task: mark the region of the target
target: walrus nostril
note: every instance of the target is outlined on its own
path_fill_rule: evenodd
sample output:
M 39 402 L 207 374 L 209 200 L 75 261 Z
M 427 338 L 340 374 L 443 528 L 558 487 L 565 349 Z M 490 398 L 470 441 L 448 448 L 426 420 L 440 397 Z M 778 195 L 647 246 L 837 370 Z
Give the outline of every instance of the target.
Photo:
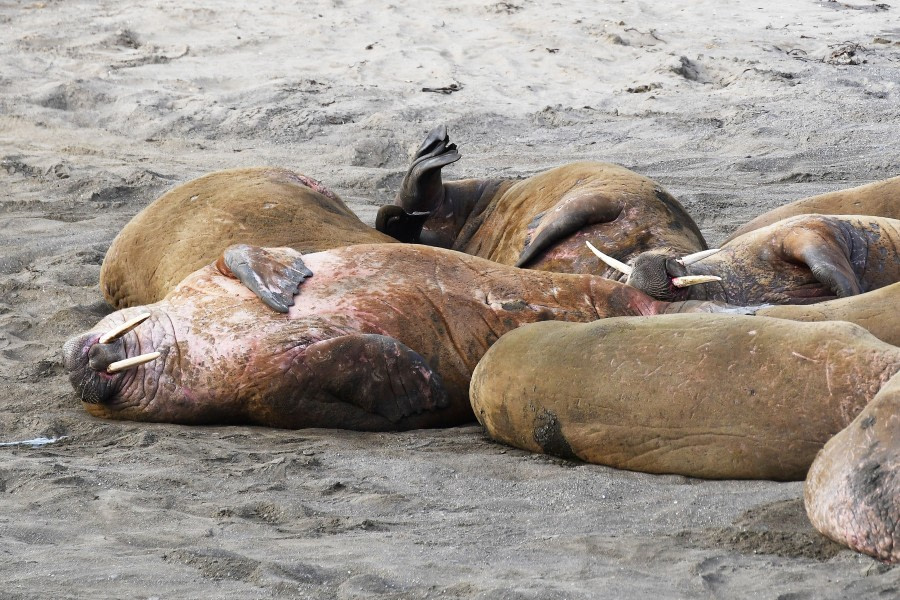
M 117 341 L 112 343 L 99 343 L 93 344 L 88 352 L 89 359 L 88 363 L 91 369 L 100 372 L 106 372 L 109 366 L 114 363 L 121 361 L 127 358 L 123 342 Z

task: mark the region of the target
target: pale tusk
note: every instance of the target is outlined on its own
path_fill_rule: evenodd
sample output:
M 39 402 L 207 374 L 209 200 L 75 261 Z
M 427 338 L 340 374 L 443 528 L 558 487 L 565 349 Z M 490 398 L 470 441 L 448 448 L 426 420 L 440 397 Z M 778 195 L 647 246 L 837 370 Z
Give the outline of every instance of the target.
M 99 338 L 98 342 L 102 344 L 106 344 L 118 339 L 133 329 L 152 315 L 149 313 L 143 313 L 131 319 L 109 331 Z
M 106 372 L 110 374 L 114 373 L 140 365 L 154 360 L 160 356 L 161 352 L 154 352 L 137 356 L 114 362 L 107 366 Z
M 592 252 L 605 263 L 609 266 L 627 275 L 631 275 L 633 268 L 601 252 L 589 242 L 585 242 Z
M 689 276 L 676 277 L 671 280 L 673 285 L 680 288 L 691 286 L 699 284 L 720 281 L 723 279 L 717 276 L 703 275 L 693 275 Z
M 718 252 L 722 249 L 716 248 L 697 252 L 685 256 L 677 260 L 681 265 L 687 266 L 699 261 Z

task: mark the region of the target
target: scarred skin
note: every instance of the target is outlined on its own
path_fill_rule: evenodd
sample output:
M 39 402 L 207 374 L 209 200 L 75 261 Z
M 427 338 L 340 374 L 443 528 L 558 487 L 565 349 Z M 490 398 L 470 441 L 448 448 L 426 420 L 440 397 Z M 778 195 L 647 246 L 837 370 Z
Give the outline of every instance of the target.
M 648 319 L 608 319 L 591 323 L 541 323 L 519 328 L 500 339 L 486 354 L 473 373 L 470 394 L 475 415 L 493 439 L 519 448 L 632 470 L 710 478 L 803 479 L 817 452 L 829 438 L 848 425 L 893 374 L 900 370 L 900 349 L 877 340 L 858 326 L 841 322 L 807 323 L 753 316 L 723 315 L 670 315 Z
M 805 505 L 810 521 L 822 533 L 840 543 L 889 563 L 900 563 L 900 376 L 895 376 L 850 425 L 830 440 L 816 458 L 809 471 L 804 488 Z
M 387 243 L 396 241 L 364 224 L 339 197 L 314 179 L 278 167 L 255 167 L 214 172 L 178 186 L 160 197 L 137 214 L 113 240 L 101 268 L 100 286 L 106 300 L 116 309 L 159 301 L 186 276 L 213 261 L 231 244 L 242 243 L 263 246 L 287 246 L 302 252 L 312 252 L 361 243 Z
M 811 305 L 784 305 L 768 306 L 758 309 L 756 315 L 803 321 L 848 321 L 861 326 L 879 339 L 895 346 L 900 346 L 900 321 L 897 317 L 897 311 L 900 306 L 900 282 L 889 286 L 847 298 L 842 298 Z
M 778 304 L 809 304 L 863 293 L 900 281 L 900 220 L 865 216 L 800 215 L 748 233 L 723 245 L 720 252 L 686 267 L 679 266 L 670 254 L 646 253 L 632 262 L 634 270 L 626 282 L 661 300 L 713 300 L 738 305 L 767 303 Z M 684 275 L 715 275 L 723 279 L 719 282 L 676 288 L 670 283 L 673 277 Z
M 708 248 L 701 232 L 682 206 L 657 183 L 618 165 L 596 162 L 580 162 L 558 167 L 523 180 L 495 179 L 469 179 L 447 182 L 441 180 L 441 167 L 461 158 L 454 145 L 449 143 L 445 126 L 431 132 L 414 159 L 393 205 L 383 206 L 375 227 L 402 240 L 452 249 L 505 264 L 546 271 L 598 274 L 618 280 L 621 276 L 593 255 L 585 245 L 585 240 L 623 262 L 642 252 L 654 249 L 682 255 Z M 403 223 L 404 212 L 426 214 L 425 222 Z
M 184 423 L 249 423 L 289 428 L 318 427 L 382 430 L 452 425 L 473 419 L 468 399 L 469 378 L 478 360 L 498 337 L 522 324 L 551 319 L 589 321 L 610 316 L 722 309 L 710 303 L 662 303 L 626 285 L 594 276 L 524 271 L 448 250 L 412 245 L 361 245 L 301 256 L 291 249 L 251 249 L 238 255 L 249 260 L 253 273 L 265 273 L 264 290 L 282 270 L 258 267 L 267 261 L 311 270 L 285 315 L 272 311 L 241 283 L 209 265 L 190 275 L 160 303 L 112 313 L 91 331 L 67 341 L 63 356 L 74 387 L 91 415 L 107 418 Z M 115 343 L 97 344 L 99 334 L 146 310 L 153 317 Z M 109 363 L 155 350 L 163 354 L 155 361 L 112 376 L 104 372 Z M 224 261 L 234 269 L 243 270 L 237 261 Z
M 761 215 L 737 229 L 726 241 L 726 243 L 744 234 L 793 216 L 804 214 L 857 215 L 877 216 L 896 219 L 900 219 L 900 176 L 894 178 L 802 199 L 775 209 Z

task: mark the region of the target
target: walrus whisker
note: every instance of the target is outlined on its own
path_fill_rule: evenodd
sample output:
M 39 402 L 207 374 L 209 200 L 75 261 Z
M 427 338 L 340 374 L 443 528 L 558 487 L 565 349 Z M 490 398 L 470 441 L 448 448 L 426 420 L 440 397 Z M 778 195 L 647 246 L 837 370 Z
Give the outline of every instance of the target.
M 705 258 L 719 252 L 721 248 L 716 248 L 712 249 L 709 249 L 686 255 L 676 260 L 684 266 L 688 266 Z
M 160 356 L 161 352 L 153 352 L 129 358 L 111 363 L 106 370 L 107 373 L 111 374 L 137 366 L 154 360 Z
M 143 313 L 135 317 L 112 329 L 99 338 L 98 342 L 102 344 L 110 343 L 118 339 L 136 327 L 152 315 L 149 313 Z
M 690 275 L 686 276 L 676 277 L 671 280 L 673 285 L 676 287 L 682 288 L 704 283 L 708 283 L 722 280 L 722 277 L 707 275 Z
M 601 252 L 589 242 L 585 242 L 591 251 L 607 265 L 627 275 L 631 275 L 633 268 Z

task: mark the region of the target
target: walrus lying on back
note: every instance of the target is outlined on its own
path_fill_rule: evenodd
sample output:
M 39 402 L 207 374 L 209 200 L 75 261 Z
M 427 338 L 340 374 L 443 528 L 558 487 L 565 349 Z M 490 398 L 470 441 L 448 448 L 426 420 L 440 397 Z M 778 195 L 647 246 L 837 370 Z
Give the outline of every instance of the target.
M 583 244 L 588 239 L 604 251 L 623 261 L 651 249 L 683 255 L 705 250 L 707 246 L 699 229 L 680 203 L 657 183 L 618 165 L 596 162 L 580 162 L 558 167 L 522 180 L 495 178 L 442 182 L 441 168 L 461 158 L 455 144 L 450 143 L 446 127 L 441 125 L 430 132 L 417 153 L 403 181 L 394 204 L 381 207 L 375 228 L 402 241 L 449 248 L 505 264 L 546 271 L 599 274 L 618 280 L 621 276 L 596 258 Z
M 220 171 L 203 176 L 172 189 L 139 212 L 113 240 L 101 268 L 100 286 L 106 300 L 116 309 L 159 301 L 187 275 L 213 261 L 231 244 L 242 243 L 263 246 L 287 246 L 302 252 L 312 252 L 354 244 L 395 242 L 395 240 L 364 224 L 339 197 L 314 179 L 277 167 L 258 167 Z
M 95 415 L 110 418 L 181 423 L 247 423 L 289 428 L 318 427 L 382 430 L 452 425 L 473 419 L 468 397 L 469 379 L 480 357 L 500 336 L 525 323 L 546 320 L 590 321 L 618 315 L 649 315 L 669 312 L 725 310 L 715 303 L 661 303 L 630 287 L 601 277 L 522 270 L 456 252 L 422 246 L 374 244 L 349 247 L 300 256 L 295 250 L 232 246 L 215 266 L 206 266 L 185 279 L 158 304 L 118 311 L 104 318 L 93 330 L 67 341 L 63 357 L 71 381 L 86 409 Z M 146 323 L 122 325 L 145 312 Z

